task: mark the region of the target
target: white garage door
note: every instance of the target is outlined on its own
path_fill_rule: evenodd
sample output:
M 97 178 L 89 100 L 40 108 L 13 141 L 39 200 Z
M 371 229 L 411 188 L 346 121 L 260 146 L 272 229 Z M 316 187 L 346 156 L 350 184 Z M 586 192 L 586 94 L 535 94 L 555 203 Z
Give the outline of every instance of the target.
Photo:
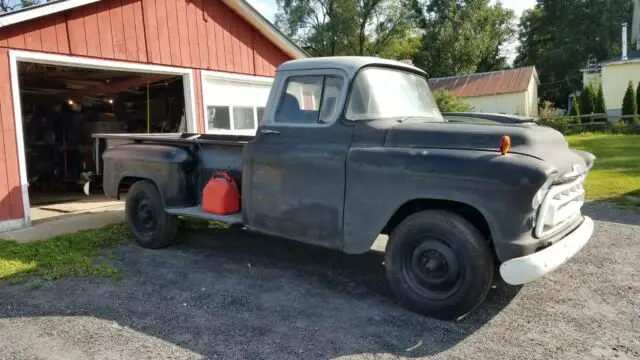
M 258 123 L 262 117 L 268 98 L 273 79 L 271 78 L 240 75 L 203 71 L 202 81 L 203 87 L 203 100 L 206 132 L 213 134 L 248 135 L 255 135 Z

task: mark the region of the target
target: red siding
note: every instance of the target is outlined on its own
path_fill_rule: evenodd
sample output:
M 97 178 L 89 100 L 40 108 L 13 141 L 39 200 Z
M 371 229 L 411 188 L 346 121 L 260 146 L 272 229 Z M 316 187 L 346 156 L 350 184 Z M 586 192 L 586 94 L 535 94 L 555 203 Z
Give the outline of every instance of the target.
M 0 48 L 0 123 L 2 130 L 0 135 L 2 146 L 0 149 L 0 167 L 4 171 L 0 171 L 0 220 L 18 219 L 23 217 L 23 211 L 19 172 L 15 127 L 13 112 L 13 105 L 11 92 L 9 58 L 8 50 L 4 48 Z
M 204 133 L 205 129 L 204 122 L 206 120 L 203 113 L 204 112 L 203 105 L 202 87 L 201 76 L 201 70 L 195 69 L 197 70 L 193 70 L 194 74 L 195 83 L 194 85 L 196 113 L 196 117 L 198 120 L 198 132 Z
M 219 0 L 104 0 L 82 7 L 6 27 L 0 29 L 0 221 L 23 217 L 15 128 L 9 71 L 8 49 L 18 49 L 156 64 L 192 68 L 194 73 L 194 86 L 198 131 L 204 131 L 204 116 L 202 105 L 201 69 L 267 76 L 273 76 L 276 66 L 291 58 L 275 46 L 257 30 Z

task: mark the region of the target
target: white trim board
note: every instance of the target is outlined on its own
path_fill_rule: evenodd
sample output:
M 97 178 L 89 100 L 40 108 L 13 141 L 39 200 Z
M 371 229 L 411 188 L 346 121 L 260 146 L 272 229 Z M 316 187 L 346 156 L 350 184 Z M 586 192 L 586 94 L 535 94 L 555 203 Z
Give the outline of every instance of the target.
M 2 239 L 2 233 L 5 232 L 16 230 L 23 228 L 25 225 L 25 220 L 23 219 L 18 219 L 14 220 L 0 221 L 0 239 Z
M 49 4 L 43 4 L 30 9 L 19 10 L 12 14 L 10 13 L 0 17 L 0 27 L 7 26 L 56 13 L 100 1 L 101 0 L 67 0 Z
M 201 77 L 203 81 L 207 78 L 223 80 L 230 81 L 245 82 L 249 83 L 266 84 L 272 85 L 274 79 L 273 77 L 257 76 L 215 71 L 205 70 L 201 70 Z
M 255 27 L 273 43 L 277 45 L 282 50 L 295 59 L 303 59 L 309 56 L 289 38 L 282 33 L 271 23 L 266 19 L 245 0 L 222 0 L 222 2 L 228 6 L 234 11 Z
M 19 165 L 21 190 L 22 194 L 24 217 L 23 224 L 29 226 L 31 223 L 30 204 L 28 192 L 27 163 L 26 165 L 22 114 L 18 74 L 18 61 L 22 61 L 53 65 L 82 67 L 107 70 L 137 72 L 155 74 L 165 74 L 182 76 L 185 95 L 185 117 L 187 121 L 187 132 L 198 132 L 195 95 L 193 71 L 190 69 L 116 61 L 68 56 L 26 51 L 9 50 L 11 86 L 13 101 L 15 126 Z

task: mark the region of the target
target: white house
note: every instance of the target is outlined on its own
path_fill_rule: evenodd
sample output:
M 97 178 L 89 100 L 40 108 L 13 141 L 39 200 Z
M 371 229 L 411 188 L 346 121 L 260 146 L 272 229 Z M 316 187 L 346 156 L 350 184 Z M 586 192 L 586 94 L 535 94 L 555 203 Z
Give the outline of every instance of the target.
M 624 95 L 630 81 L 631 81 L 635 90 L 640 82 L 640 0 L 635 0 L 633 19 L 630 36 L 632 46 L 635 46 L 638 51 L 630 51 L 628 43 L 628 28 L 626 23 L 622 25 L 622 53 L 620 57 L 599 62 L 593 58 L 588 62 L 587 67 L 581 70 L 583 74 L 583 84 L 591 84 L 597 89 L 600 84 L 602 85 L 607 113 L 612 116 L 619 116 L 622 112 L 622 106 Z
M 510 69 L 500 71 L 450 77 L 434 78 L 428 80 L 431 90 L 447 89 L 452 91 L 457 95 L 461 97 L 472 106 L 476 112 L 512 114 L 524 116 L 538 116 L 538 91 L 539 79 L 535 66 Z

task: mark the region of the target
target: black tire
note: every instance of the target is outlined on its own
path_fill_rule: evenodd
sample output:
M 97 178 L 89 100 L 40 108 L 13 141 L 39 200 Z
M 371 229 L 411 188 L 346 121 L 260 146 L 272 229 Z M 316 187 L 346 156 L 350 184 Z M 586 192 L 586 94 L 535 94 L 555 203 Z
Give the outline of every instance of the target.
M 163 248 L 171 244 L 175 239 L 177 232 L 177 221 L 175 217 L 166 213 L 162 198 L 155 185 L 151 181 L 143 180 L 133 184 L 129 190 L 125 205 L 125 211 L 127 223 L 136 241 L 141 247 L 153 249 Z
M 474 309 L 484 300 L 492 284 L 494 271 L 494 261 L 487 241 L 473 225 L 461 216 L 446 211 L 430 210 L 414 214 L 405 219 L 391 234 L 385 252 L 385 261 L 386 273 L 392 289 L 401 302 L 411 309 L 426 316 L 444 320 L 452 320 L 460 318 Z

